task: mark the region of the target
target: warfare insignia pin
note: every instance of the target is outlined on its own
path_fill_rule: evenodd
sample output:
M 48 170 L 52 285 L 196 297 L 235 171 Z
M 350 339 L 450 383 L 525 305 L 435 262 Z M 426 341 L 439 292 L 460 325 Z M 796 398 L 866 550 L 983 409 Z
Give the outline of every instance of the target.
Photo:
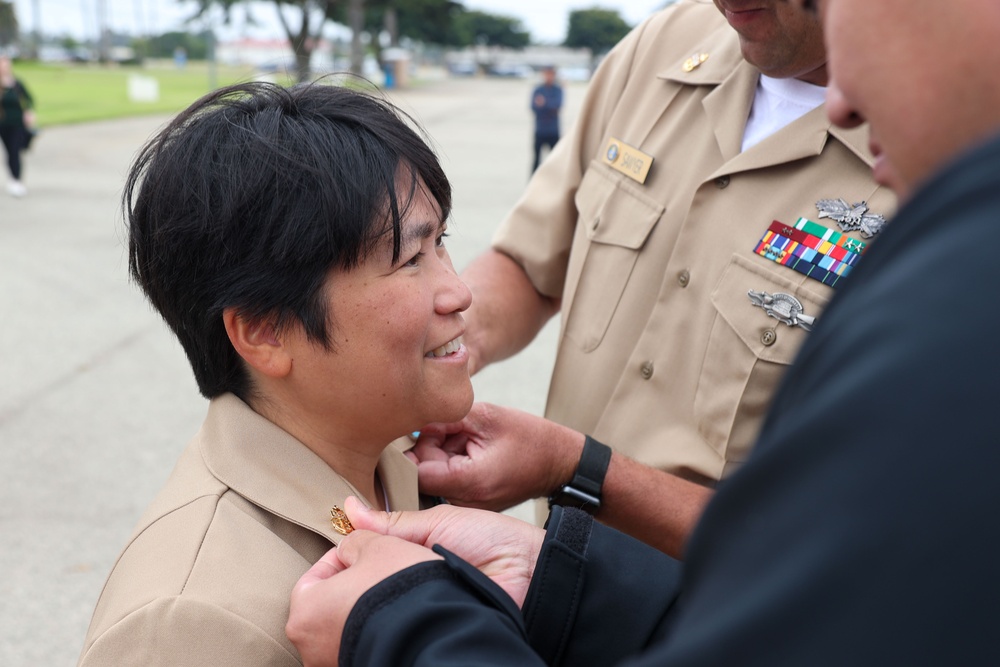
M 709 53 L 699 53 L 693 55 L 686 59 L 681 69 L 686 73 L 689 73 L 696 69 L 709 58 Z
M 331 510 L 331 524 L 335 531 L 342 535 L 346 535 L 352 532 L 354 528 L 345 512 L 336 505 Z
M 811 331 L 816 318 L 803 314 L 804 308 L 801 302 L 791 295 L 784 293 L 776 293 L 772 295 L 765 292 L 759 292 L 749 289 L 748 296 L 752 305 L 763 308 L 767 315 L 791 327 L 798 326 L 807 331 Z
M 823 199 L 816 202 L 816 207 L 819 212 L 819 218 L 828 217 L 836 221 L 844 231 L 850 231 L 859 230 L 863 238 L 871 238 L 881 232 L 887 222 L 884 216 L 877 214 L 868 214 L 869 208 L 865 201 L 849 204 L 843 199 Z

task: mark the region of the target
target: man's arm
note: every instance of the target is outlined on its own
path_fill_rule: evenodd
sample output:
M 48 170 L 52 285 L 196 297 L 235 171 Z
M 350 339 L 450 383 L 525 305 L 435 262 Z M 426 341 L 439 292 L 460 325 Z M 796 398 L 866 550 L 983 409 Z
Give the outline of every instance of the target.
M 479 402 L 462 422 L 449 425 L 433 425 L 426 428 L 410 455 L 417 462 L 421 488 L 424 493 L 443 496 L 454 504 L 500 511 L 532 498 L 545 497 L 573 477 L 582 452 L 584 435 L 565 426 L 513 409 Z M 642 464 L 616 452 L 612 456 L 604 482 L 599 520 L 677 558 L 681 556 L 688 536 L 712 494 L 711 490 Z
M 559 310 L 559 299 L 543 295 L 537 291 L 520 265 L 506 255 L 494 250 L 488 250 L 473 261 L 460 276 L 473 293 L 472 306 L 464 315 L 468 328 L 463 338 L 470 355 L 470 372 L 474 374 L 487 365 L 514 355 L 530 343 L 549 319 Z
M 676 558 L 681 560 L 688 539 L 713 493 L 710 489 L 654 468 L 647 466 L 619 453 L 614 453 L 604 483 L 602 506 L 596 516 L 599 520 Z

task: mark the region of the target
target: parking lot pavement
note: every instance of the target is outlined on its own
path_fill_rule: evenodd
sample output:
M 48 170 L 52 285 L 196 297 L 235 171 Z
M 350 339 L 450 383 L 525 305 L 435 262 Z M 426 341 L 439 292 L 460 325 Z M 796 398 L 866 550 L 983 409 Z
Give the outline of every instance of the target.
M 0 192 L 0 361 L 0 625 L 0 665 L 74 665 L 103 581 L 138 517 L 172 469 L 174 460 L 201 423 L 205 409 L 181 349 L 128 280 L 118 200 L 124 174 L 137 148 L 168 119 L 158 116 L 45 129 L 26 158 L 27 198 L 13 199 Z M 532 119 L 527 103 L 534 80 L 474 78 L 442 81 L 391 95 L 427 129 L 453 183 L 456 198 L 448 245 L 458 269 L 486 247 L 498 223 L 520 195 L 529 175 Z M 531 347 L 514 359 L 486 370 L 475 379 L 477 398 L 542 413 L 555 344 L 556 325 L 553 321 Z M 584 84 L 568 85 L 564 121 L 571 121 L 583 95 Z M 531 516 L 523 507 L 514 513 Z

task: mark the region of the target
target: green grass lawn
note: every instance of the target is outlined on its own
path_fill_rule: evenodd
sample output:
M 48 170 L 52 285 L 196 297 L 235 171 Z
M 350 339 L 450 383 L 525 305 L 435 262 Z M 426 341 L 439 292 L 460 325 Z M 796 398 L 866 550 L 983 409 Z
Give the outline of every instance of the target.
M 255 74 L 252 68 L 216 67 L 213 77 L 205 63 L 190 63 L 181 71 L 168 64 L 142 66 L 103 66 L 88 64 L 44 64 L 19 61 L 15 66 L 16 75 L 24 82 L 35 101 L 37 120 L 40 127 L 148 114 L 178 112 L 212 89 L 213 78 L 216 87 L 253 79 Z M 134 101 L 129 98 L 129 77 L 138 76 L 156 79 L 159 95 L 157 101 Z M 286 85 L 289 80 L 280 80 Z

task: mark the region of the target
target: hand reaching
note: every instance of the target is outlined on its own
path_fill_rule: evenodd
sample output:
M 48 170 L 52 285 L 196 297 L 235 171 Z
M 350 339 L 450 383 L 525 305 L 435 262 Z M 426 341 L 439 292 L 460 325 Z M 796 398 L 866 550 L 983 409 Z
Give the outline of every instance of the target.
M 422 429 L 420 438 L 407 455 L 418 464 L 421 492 L 441 496 L 458 505 L 500 511 L 530 499 L 545 496 L 571 478 L 578 462 L 584 439 L 582 434 L 544 419 L 516 410 L 478 402 L 461 422 L 450 424 L 433 424 Z
M 444 505 L 418 512 L 383 512 L 368 509 L 353 497 L 346 501 L 346 511 L 357 531 L 368 531 L 398 538 L 428 548 L 439 544 L 476 567 L 504 590 L 520 608 L 523 603 L 544 537 L 544 530 L 509 516 L 491 512 Z

